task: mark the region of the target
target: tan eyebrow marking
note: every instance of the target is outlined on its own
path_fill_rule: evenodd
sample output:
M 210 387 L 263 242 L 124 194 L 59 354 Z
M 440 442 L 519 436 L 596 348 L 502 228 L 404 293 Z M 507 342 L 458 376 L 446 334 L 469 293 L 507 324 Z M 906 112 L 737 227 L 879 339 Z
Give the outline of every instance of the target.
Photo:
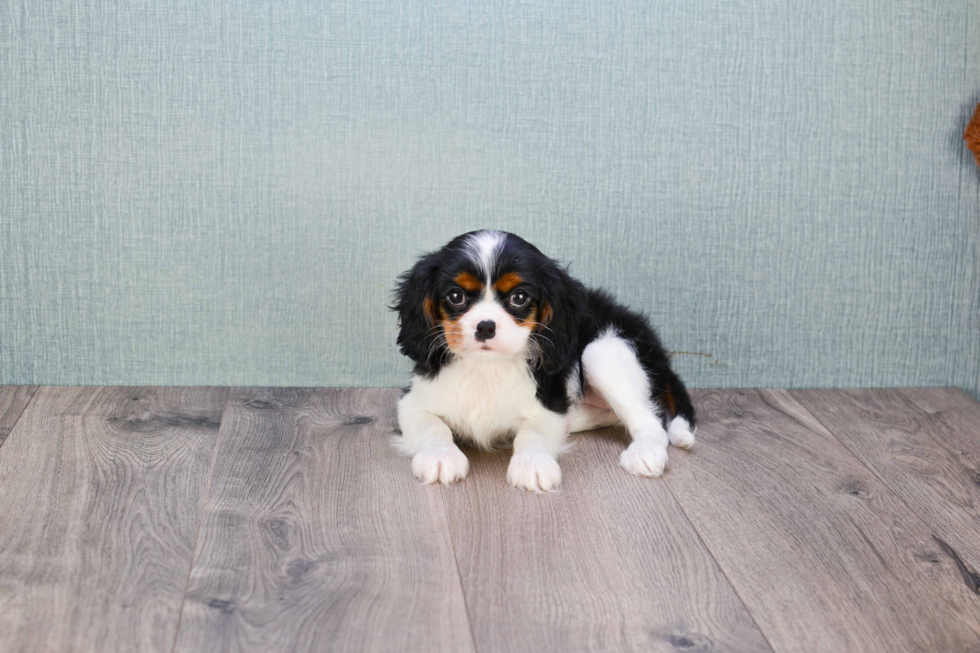
M 508 293 L 516 286 L 523 282 L 523 280 L 516 272 L 508 272 L 499 278 L 494 285 L 494 288 L 503 293 Z
M 464 271 L 459 273 L 454 280 L 460 287 L 469 292 L 477 292 L 483 288 L 483 284 L 476 278 L 467 272 Z

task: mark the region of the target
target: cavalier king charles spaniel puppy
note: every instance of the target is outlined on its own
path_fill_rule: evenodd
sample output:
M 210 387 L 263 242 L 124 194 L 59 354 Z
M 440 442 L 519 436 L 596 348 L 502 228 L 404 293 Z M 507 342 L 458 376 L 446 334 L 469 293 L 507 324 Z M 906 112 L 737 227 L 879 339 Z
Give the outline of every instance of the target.
M 412 457 L 412 473 L 424 483 L 450 483 L 465 478 L 470 464 L 456 442 L 487 448 L 512 439 L 513 453 L 506 476 L 511 485 L 536 492 L 553 491 L 562 481 L 557 456 L 565 450 L 570 433 L 623 424 L 632 442 L 620 455 L 620 466 L 634 475 L 659 477 L 668 460 L 667 444 L 689 449 L 694 443 L 695 414 L 686 388 L 670 367 L 668 356 L 647 320 L 600 290 L 589 289 L 569 275 L 566 269 L 517 235 L 484 229 L 459 236 L 438 251 L 426 254 L 398 280 L 394 309 L 399 313 L 399 349 L 415 363 L 411 382 L 398 403 L 399 449 Z

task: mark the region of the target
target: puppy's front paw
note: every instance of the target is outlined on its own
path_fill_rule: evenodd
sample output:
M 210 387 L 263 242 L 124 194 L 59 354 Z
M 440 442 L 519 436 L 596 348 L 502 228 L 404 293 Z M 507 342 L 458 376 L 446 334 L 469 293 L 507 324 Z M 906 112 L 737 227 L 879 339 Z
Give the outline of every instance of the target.
M 561 483 L 561 469 L 555 458 L 542 451 L 522 451 L 514 453 L 510 462 L 507 473 L 507 481 L 514 487 L 536 492 L 547 492 L 556 488 Z
M 431 484 L 438 481 L 444 484 L 449 484 L 464 478 L 468 472 L 469 466 L 468 459 L 457 446 L 450 444 L 430 446 L 419 451 L 412 459 L 412 470 L 414 475 L 425 484 Z
M 667 462 L 667 452 L 665 447 L 641 441 L 635 441 L 621 454 L 620 465 L 629 473 L 640 476 L 655 477 L 661 476 Z

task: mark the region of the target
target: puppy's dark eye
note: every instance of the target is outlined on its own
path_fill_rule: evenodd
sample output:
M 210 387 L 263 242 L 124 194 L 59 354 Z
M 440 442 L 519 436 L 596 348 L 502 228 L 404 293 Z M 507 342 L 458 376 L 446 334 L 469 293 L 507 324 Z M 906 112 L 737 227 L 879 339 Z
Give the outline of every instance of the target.
M 452 289 L 447 296 L 449 303 L 455 306 L 462 306 L 465 302 L 465 296 L 461 290 L 457 288 Z
M 510 298 L 510 302 L 512 306 L 517 307 L 522 307 L 526 305 L 529 299 L 529 295 L 523 290 L 518 290 L 513 293 Z

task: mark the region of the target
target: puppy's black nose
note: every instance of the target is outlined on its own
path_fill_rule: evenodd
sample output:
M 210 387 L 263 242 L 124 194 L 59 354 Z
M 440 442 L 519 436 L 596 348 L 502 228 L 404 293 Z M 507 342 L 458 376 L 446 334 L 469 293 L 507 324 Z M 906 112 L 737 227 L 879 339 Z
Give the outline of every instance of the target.
M 475 336 L 476 340 L 482 342 L 493 338 L 495 334 L 495 322 L 491 320 L 484 320 L 478 323 Z

